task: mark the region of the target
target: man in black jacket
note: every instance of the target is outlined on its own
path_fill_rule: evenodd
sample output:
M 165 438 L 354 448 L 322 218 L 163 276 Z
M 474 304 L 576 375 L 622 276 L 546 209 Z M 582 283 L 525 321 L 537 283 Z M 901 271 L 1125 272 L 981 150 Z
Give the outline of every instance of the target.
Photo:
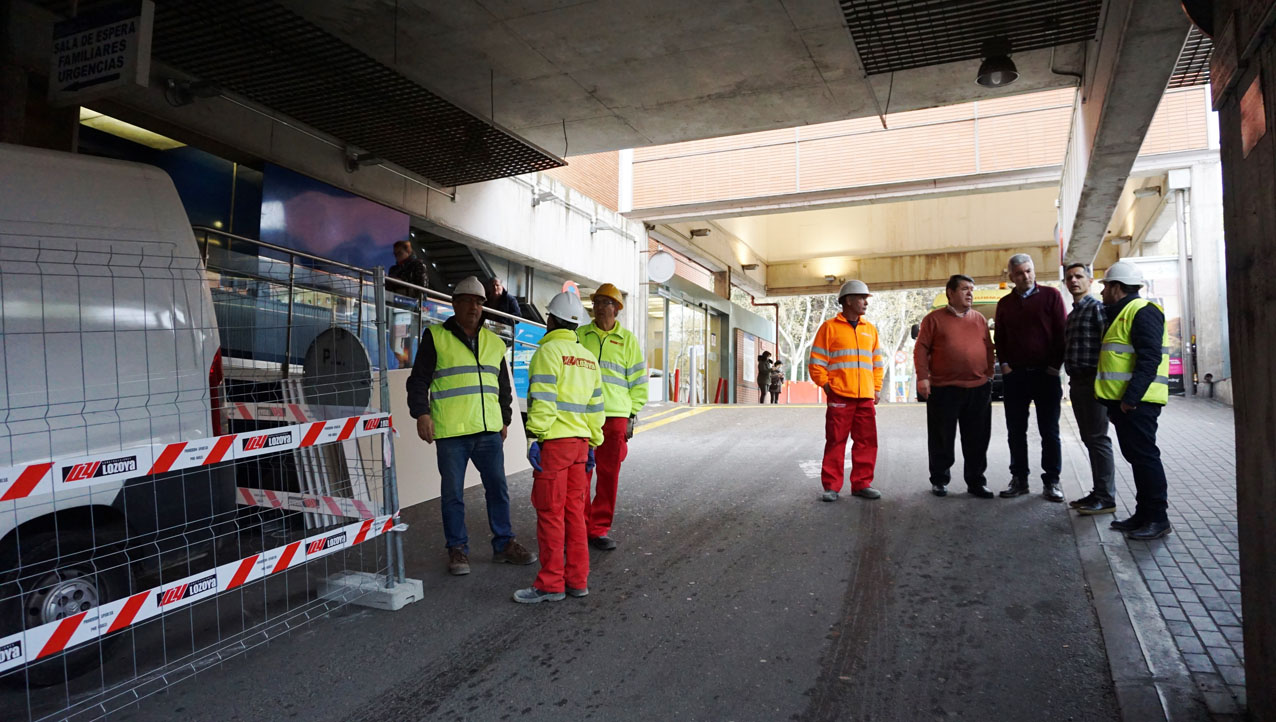
M 510 506 L 504 465 L 503 446 L 512 418 L 513 394 L 503 341 L 482 325 L 484 288 L 473 275 L 457 285 L 452 298 L 455 314 L 442 324 L 429 326 L 423 333 L 407 386 L 409 413 L 417 422 L 418 437 L 436 447 L 441 486 L 441 509 L 446 544 L 449 556 L 448 572 L 456 576 L 470 573 L 463 493 L 466 468 L 471 461 L 480 474 L 484 486 L 488 520 L 492 535 L 493 561 L 523 565 L 535 562 L 537 557 L 515 540 L 510 519 Z
M 1136 508 L 1131 518 L 1111 522 L 1111 527 L 1126 533 L 1128 538 L 1143 541 L 1164 537 L 1172 530 L 1167 513 L 1167 481 L 1156 440 L 1158 417 L 1168 398 L 1168 341 L 1163 310 L 1138 295 L 1144 280 L 1138 268 L 1129 262 L 1117 262 L 1103 277 L 1106 329 L 1101 344 L 1094 394 L 1108 409 L 1109 417 L 1116 431 L 1122 454 L 1131 465 L 1136 489 Z

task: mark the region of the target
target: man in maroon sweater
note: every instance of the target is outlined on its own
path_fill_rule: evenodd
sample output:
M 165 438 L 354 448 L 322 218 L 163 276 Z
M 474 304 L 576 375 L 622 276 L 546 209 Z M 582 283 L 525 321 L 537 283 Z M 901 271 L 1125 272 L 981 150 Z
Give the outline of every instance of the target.
M 1015 288 L 998 302 L 995 318 L 995 346 L 1003 377 L 1004 403 L 1011 463 L 1010 470 L 1012 478 L 1009 487 L 1000 493 L 1001 497 L 1014 497 L 1028 493 L 1028 464 L 1027 430 L 1030 404 L 1035 406 L 1037 425 L 1042 441 L 1041 463 L 1044 486 L 1043 498 L 1060 503 L 1064 498 L 1059 483 L 1061 468 L 1061 449 L 1059 421 L 1062 392 L 1060 372 L 1064 357 L 1066 312 L 1062 297 L 1057 289 L 1036 284 L 1032 258 L 1025 254 L 1016 254 L 1009 259 L 1008 271 Z
M 949 278 L 946 287 L 948 306 L 930 312 L 922 321 L 914 349 L 918 396 L 926 401 L 930 481 L 933 495 L 945 497 L 954 459 L 954 443 L 959 424 L 964 462 L 964 478 L 969 493 L 980 498 L 995 498 L 986 485 L 987 448 L 990 438 L 990 405 L 994 358 L 992 343 L 984 315 L 972 310 L 974 283 L 970 277 L 958 274 Z

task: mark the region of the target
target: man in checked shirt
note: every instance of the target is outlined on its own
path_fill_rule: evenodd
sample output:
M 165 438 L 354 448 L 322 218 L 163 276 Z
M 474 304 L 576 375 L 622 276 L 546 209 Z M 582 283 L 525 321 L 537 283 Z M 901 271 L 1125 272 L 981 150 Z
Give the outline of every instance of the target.
M 1070 502 L 1070 506 L 1083 515 L 1115 513 L 1114 455 L 1108 432 L 1109 421 L 1107 408 L 1095 398 L 1095 379 L 1101 342 L 1105 328 L 1104 306 L 1100 300 L 1090 294 L 1093 280 L 1089 266 L 1074 262 L 1065 269 L 1065 284 L 1073 298 L 1072 308 L 1067 317 L 1065 329 L 1065 365 L 1069 378 L 1070 398 L 1076 422 L 1082 439 L 1088 451 L 1093 479 L 1093 491 L 1087 496 Z

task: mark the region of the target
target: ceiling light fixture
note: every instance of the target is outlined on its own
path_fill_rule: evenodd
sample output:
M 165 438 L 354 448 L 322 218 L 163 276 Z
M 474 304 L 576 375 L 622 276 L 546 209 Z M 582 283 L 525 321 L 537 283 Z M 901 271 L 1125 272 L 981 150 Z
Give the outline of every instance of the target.
M 1138 188 L 1133 190 L 1133 194 L 1136 198 L 1159 197 L 1162 191 L 1161 186 L 1153 186 L 1149 187 Z
M 555 194 L 551 191 L 544 190 L 540 191 L 533 190 L 533 195 L 532 206 L 535 207 L 542 203 L 556 198 Z
M 825 282 L 831 284 L 837 280 L 836 276 L 830 274 L 824 276 Z
M 977 72 L 977 83 L 983 87 L 992 88 L 999 88 L 1013 83 L 1019 76 L 1016 66 L 1010 58 L 1011 46 L 1008 39 L 999 36 L 987 40 L 983 43 L 981 53 L 984 59 Z
M 702 237 L 710 235 L 710 229 L 706 228 L 699 228 L 695 229 L 690 229 L 690 237 Z
M 755 270 L 759 268 L 759 263 L 747 263 L 741 265 L 742 270 L 746 271 L 750 271 Z

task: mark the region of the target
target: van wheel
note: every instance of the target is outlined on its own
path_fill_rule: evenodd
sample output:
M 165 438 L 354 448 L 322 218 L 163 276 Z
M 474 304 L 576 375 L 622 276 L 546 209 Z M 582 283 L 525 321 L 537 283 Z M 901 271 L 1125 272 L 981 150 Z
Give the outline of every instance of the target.
M 103 547 L 100 542 L 95 545 L 94 535 L 86 531 L 75 530 L 60 533 L 44 532 L 26 538 L 18 569 L 7 571 L 0 580 L 0 618 L 5 634 L 54 622 L 89 610 L 127 595 L 129 579 L 126 557 L 114 546 Z M 5 675 L 8 683 L 42 687 L 63 683 L 100 666 L 122 636 L 118 633 L 108 637 L 92 640 Z M 33 655 L 40 650 L 27 649 L 27 655 Z

